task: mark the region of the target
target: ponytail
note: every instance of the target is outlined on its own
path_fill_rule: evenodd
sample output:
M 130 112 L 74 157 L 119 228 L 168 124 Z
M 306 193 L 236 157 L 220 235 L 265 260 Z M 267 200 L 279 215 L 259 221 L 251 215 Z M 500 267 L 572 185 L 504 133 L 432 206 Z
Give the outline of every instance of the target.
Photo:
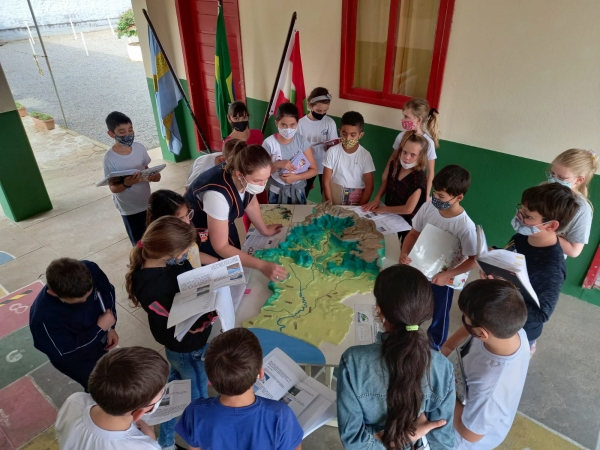
M 125 288 L 129 298 L 132 302 L 134 306 L 139 306 L 139 302 L 134 293 L 132 278 L 134 273 L 142 269 L 144 264 L 147 259 L 171 258 L 184 252 L 192 246 L 195 242 L 196 232 L 192 225 L 188 224 L 173 216 L 163 216 L 151 223 L 144 234 L 141 240 L 131 249 L 129 260 L 128 270 L 125 276 Z
M 244 141 L 239 140 L 233 147 L 226 159 L 225 171 L 231 174 L 238 170 L 244 176 L 252 173 L 256 170 L 271 165 L 271 158 L 269 154 L 262 146 L 257 144 L 249 145 Z
M 378 305 L 387 322 L 393 327 L 391 331 L 385 333 L 382 345 L 382 363 L 387 370 L 389 377 L 387 393 L 387 414 L 382 441 L 386 449 L 401 449 L 410 446 L 415 429 L 413 422 L 417 419 L 423 399 L 422 384 L 424 376 L 428 377 L 431 354 L 428 338 L 421 325 L 432 317 L 433 309 L 433 297 L 430 284 L 420 271 L 407 265 L 394 265 L 381 272 L 375 281 L 374 294 Z
M 577 191 L 585 198 L 589 200 L 589 191 L 588 187 L 593 177 L 598 169 L 598 155 L 592 150 L 574 149 L 570 149 L 561 153 L 554 159 L 553 164 L 558 164 L 563 166 L 570 170 L 575 176 L 584 176 L 584 181 L 577 187 Z
M 439 147 L 439 122 L 438 117 L 439 113 L 435 108 L 431 108 L 427 100 L 422 98 L 413 98 L 406 102 L 402 110 L 411 110 L 414 114 L 416 116 L 422 119 L 423 126 L 433 140 L 436 148 Z

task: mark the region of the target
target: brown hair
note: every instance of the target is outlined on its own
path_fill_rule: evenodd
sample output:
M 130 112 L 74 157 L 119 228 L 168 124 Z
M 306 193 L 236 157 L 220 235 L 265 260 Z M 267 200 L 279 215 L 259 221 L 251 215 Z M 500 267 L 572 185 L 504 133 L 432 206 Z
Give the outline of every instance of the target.
M 331 100 L 318 100 L 317 102 L 313 103 L 312 102 L 313 99 L 317 97 L 324 96 L 330 96 L 329 92 L 326 88 L 322 87 L 315 87 L 311 92 L 307 98 L 307 103 L 312 106 L 313 106 L 319 103 L 328 104 L 328 106 L 331 102 Z
M 148 201 L 148 206 L 146 216 L 146 228 L 154 221 L 163 216 L 174 216 L 182 206 L 187 206 L 185 199 L 179 193 L 166 189 L 161 189 L 152 193 Z
M 471 175 L 467 170 L 458 165 L 447 165 L 438 172 L 433 179 L 432 184 L 434 191 L 445 191 L 452 196 L 465 195 L 470 187 L 471 179 Z
M 128 347 L 115 349 L 106 354 L 98 361 L 89 378 L 88 388 L 91 396 L 101 409 L 112 416 L 122 416 L 133 411 L 149 406 L 151 402 L 161 391 L 166 385 L 169 375 L 169 364 L 157 351 L 144 347 Z
M 231 174 L 236 171 L 238 171 L 245 176 L 252 173 L 258 169 L 272 165 L 271 164 L 271 158 L 269 154 L 261 145 L 256 144 L 248 145 L 245 141 L 240 140 L 234 145 L 232 150 L 228 156 L 226 162 L 225 170 Z
M 125 276 L 125 288 L 129 298 L 135 306 L 140 305 L 133 292 L 132 279 L 133 273 L 143 268 L 144 260 L 151 259 L 157 259 L 168 256 L 173 257 L 180 254 L 193 245 L 196 240 L 196 232 L 192 225 L 188 224 L 174 216 L 163 216 L 151 223 L 147 229 L 139 243 L 131 249 L 129 260 L 128 270 Z
M 374 293 L 376 301 L 386 321 L 393 326 L 392 331 L 386 332 L 381 347 L 381 358 L 389 376 L 387 395 L 387 414 L 382 441 L 386 448 L 402 449 L 411 444 L 411 434 L 416 430 L 412 423 L 418 416 L 423 398 L 422 385 L 424 376 L 428 378 L 431 355 L 428 336 L 422 328 L 423 323 L 432 318 L 433 310 L 433 296 L 430 283 L 419 270 L 407 265 L 394 265 L 380 272 L 375 282 Z M 419 329 L 415 331 L 406 330 L 409 325 L 418 325 Z
M 556 183 L 548 183 L 526 189 L 522 194 L 521 203 L 530 211 L 539 213 L 545 222 L 554 220 L 563 225 L 569 223 L 576 213 L 579 207 L 576 200 L 576 196 L 570 188 Z
M 233 138 L 231 138 L 224 142 L 222 152 L 222 156 L 226 159 L 233 151 L 236 145 L 240 142 L 246 142 L 239 139 Z
M 256 381 L 262 366 L 262 349 L 256 336 L 250 331 L 244 328 L 234 328 L 216 337 L 210 344 L 205 355 L 205 367 L 208 378 L 215 390 L 221 394 L 229 396 L 240 395 L 248 390 Z
M 578 192 L 582 194 L 587 200 L 589 195 L 588 186 L 597 170 L 598 170 L 598 155 L 594 152 L 590 150 L 574 149 L 570 149 L 563 152 L 556 157 L 553 162 L 564 166 L 577 176 L 582 176 L 586 179 L 577 188 Z
M 427 100 L 422 98 L 413 98 L 406 102 L 403 108 L 403 110 L 409 109 L 411 111 L 418 117 L 422 119 L 423 126 L 433 140 L 436 148 L 439 147 L 439 123 L 437 110 L 431 108 Z
M 461 311 L 470 319 L 472 326 L 483 327 L 499 339 L 507 339 L 515 335 L 525 324 L 528 314 L 524 300 L 519 291 L 513 284 L 505 280 L 497 279 L 479 279 L 468 283 L 460 293 L 458 304 Z
M 404 147 L 407 142 L 415 143 L 420 145 L 421 149 L 418 157 L 417 164 L 413 169 L 422 171 L 426 169 L 428 161 L 427 155 L 428 147 L 428 142 L 423 136 L 419 136 L 414 129 L 405 133 L 398 148 L 398 151 L 395 159 L 392 163 L 393 167 L 392 176 L 394 179 L 400 171 L 401 163 L 401 154 Z
M 80 298 L 84 296 L 93 289 L 93 282 L 91 273 L 85 264 L 81 261 L 71 258 L 63 257 L 52 261 L 46 269 L 46 281 L 48 286 L 61 300 L 66 301 L 71 299 Z

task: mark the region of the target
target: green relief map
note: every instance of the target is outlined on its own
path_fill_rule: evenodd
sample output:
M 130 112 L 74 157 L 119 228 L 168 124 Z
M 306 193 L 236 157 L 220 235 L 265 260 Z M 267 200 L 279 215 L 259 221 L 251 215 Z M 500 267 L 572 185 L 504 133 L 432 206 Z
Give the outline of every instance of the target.
M 315 212 L 304 221 L 291 228 L 286 240 L 273 249 L 258 250 L 253 254 L 258 258 L 283 265 L 290 275 L 286 280 L 276 283 L 270 282 L 269 287 L 273 292 L 257 316 L 243 323 L 243 327 L 262 328 L 280 332 L 305 341 L 317 347 L 324 342 L 338 344 L 342 342 L 349 330 L 353 317 L 353 309 L 340 302 L 353 294 L 371 292 L 384 255 L 384 237 L 370 220 L 360 218 L 355 212 L 327 203 L 316 206 Z

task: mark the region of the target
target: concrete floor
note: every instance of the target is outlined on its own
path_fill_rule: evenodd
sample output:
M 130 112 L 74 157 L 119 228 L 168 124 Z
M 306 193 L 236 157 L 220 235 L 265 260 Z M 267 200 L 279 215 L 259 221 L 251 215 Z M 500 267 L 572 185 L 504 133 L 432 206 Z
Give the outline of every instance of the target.
M 107 187 L 97 188 L 94 183 L 102 178 L 102 157 L 106 147 L 101 144 L 62 130 L 51 132 L 37 132 L 27 117 L 24 121 L 54 207 L 51 211 L 15 224 L 0 214 L 0 250 L 12 254 L 17 259 L 0 265 L 0 285 L 11 292 L 41 277 L 51 259 L 61 256 L 90 259 L 99 264 L 116 288 L 119 319 L 117 326 L 121 346 L 144 345 L 160 350 L 161 346 L 152 339 L 144 310 L 129 307 L 123 287 L 123 278 L 131 247 Z M 600 392 L 597 376 L 600 370 L 600 308 L 568 296 L 561 296 L 557 309 L 538 343 L 538 350 L 531 362 L 528 378 L 519 409 L 520 414 L 507 440 L 500 448 L 507 450 L 535 450 L 588 448 L 599 450 L 598 437 L 600 426 Z M 182 192 L 191 161 L 176 164 L 168 163 L 160 183 L 152 184 L 152 189 L 167 188 Z M 304 441 L 303 448 L 313 450 L 342 448 L 336 428 L 322 427 Z M 60 164 L 56 163 L 56 140 L 67 142 L 70 138 L 77 143 L 71 151 L 60 153 Z M 451 315 L 451 329 L 456 329 L 460 323 L 460 315 L 455 300 Z M 163 162 L 157 148 L 150 152 L 155 165 Z M 578 444 L 555 434 L 560 433 Z M 28 446 L 28 448 L 54 448 Z

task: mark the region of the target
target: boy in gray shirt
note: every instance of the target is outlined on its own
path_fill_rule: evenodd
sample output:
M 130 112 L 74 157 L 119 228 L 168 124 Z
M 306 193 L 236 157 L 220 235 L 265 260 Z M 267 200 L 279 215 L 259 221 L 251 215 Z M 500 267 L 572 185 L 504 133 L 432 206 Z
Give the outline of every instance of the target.
M 446 341 L 441 352 L 448 356 L 452 351 L 459 352 L 462 363 L 462 376 L 457 377 L 457 384 L 462 377 L 466 383 L 465 405 L 457 400 L 454 413 L 455 441 L 455 450 L 487 450 L 498 447 L 505 439 L 513 423 L 526 378 L 530 358 L 528 340 L 525 332 L 522 328 L 527 318 L 527 311 L 525 303 L 519 291 L 508 281 L 497 279 L 481 279 L 467 284 L 461 293 L 458 301 L 464 326 Z

